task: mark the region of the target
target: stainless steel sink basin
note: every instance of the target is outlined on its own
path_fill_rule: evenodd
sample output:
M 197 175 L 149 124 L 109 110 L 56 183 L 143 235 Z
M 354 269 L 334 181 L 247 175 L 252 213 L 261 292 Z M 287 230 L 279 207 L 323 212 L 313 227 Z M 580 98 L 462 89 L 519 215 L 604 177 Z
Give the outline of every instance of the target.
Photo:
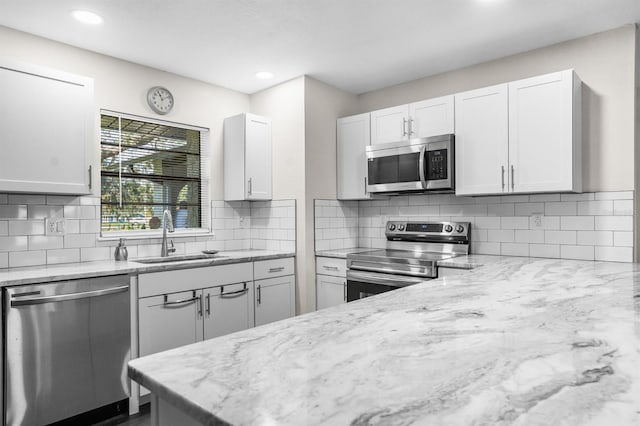
M 179 255 L 163 257 L 156 257 L 136 259 L 132 259 L 131 261 L 139 263 L 148 264 L 165 263 L 195 260 L 210 259 L 225 258 L 226 256 L 214 254 L 192 254 L 190 255 Z

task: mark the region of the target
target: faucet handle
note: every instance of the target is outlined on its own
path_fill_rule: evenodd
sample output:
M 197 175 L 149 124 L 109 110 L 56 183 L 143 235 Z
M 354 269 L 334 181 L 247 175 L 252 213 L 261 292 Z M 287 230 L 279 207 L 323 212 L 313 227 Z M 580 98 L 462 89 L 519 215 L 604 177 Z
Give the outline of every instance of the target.
M 176 248 L 175 248 L 173 240 L 170 240 L 171 246 L 172 247 L 168 248 L 168 252 L 172 253 L 176 252 Z

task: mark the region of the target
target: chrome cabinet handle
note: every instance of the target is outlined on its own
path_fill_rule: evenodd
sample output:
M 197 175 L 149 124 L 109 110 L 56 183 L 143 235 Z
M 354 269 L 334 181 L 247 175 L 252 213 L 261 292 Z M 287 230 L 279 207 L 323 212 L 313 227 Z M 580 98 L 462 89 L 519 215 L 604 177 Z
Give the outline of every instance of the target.
M 207 316 L 209 316 L 211 315 L 210 302 L 210 295 L 211 294 L 207 293 L 206 300 L 206 312 Z
M 164 296 L 164 300 L 163 305 L 165 306 L 169 306 L 182 304 L 196 301 L 199 297 L 196 296 L 196 291 L 193 291 L 193 297 L 188 299 L 184 299 L 172 301 L 168 301 L 168 295 L 166 294 L 162 295 Z
M 11 301 L 11 307 L 49 303 L 53 302 L 57 302 L 103 296 L 128 291 L 130 286 L 126 285 L 127 286 L 122 286 L 92 291 L 66 294 L 40 297 L 27 297 Z M 39 292 L 35 293 L 39 295 Z M 16 298 L 16 295 L 12 296 Z
M 515 174 L 514 167 L 515 166 L 511 165 L 511 187 L 512 191 L 514 190 Z
M 414 133 L 413 130 L 413 119 L 411 118 L 409 118 L 408 123 L 408 135 L 410 136 Z
M 367 178 L 365 175 L 364 180 L 364 193 L 366 194 L 368 193 L 367 188 Z
M 347 300 L 347 283 L 345 280 L 343 283 L 343 298 L 346 303 Z
M 92 165 L 90 165 L 88 169 L 89 178 L 89 182 L 88 185 L 89 189 L 92 189 Z
M 237 297 L 248 292 L 247 284 L 243 283 L 244 285 L 242 290 L 224 293 L 224 286 L 220 286 L 220 297 L 226 298 L 230 298 Z
M 502 185 L 502 189 L 504 192 L 505 184 L 505 169 L 503 164 L 501 167 Z
M 336 266 L 323 265 L 323 268 L 328 270 L 337 271 L 340 269 Z
M 259 306 L 261 303 L 261 285 L 258 285 L 257 290 L 257 302 Z
M 269 271 L 271 273 L 280 272 L 284 270 L 286 268 L 282 267 L 277 267 L 273 268 L 270 268 Z
M 405 136 L 407 135 L 406 127 L 407 123 L 407 121 L 403 116 L 403 118 L 402 133 L 403 131 L 402 135 Z
M 198 305 L 198 316 L 201 317 L 203 316 L 203 306 L 202 294 L 197 297 L 197 298 L 199 302 Z M 195 292 L 194 290 L 194 294 L 195 296 Z
M 249 178 L 248 181 L 248 195 L 252 195 L 252 178 Z

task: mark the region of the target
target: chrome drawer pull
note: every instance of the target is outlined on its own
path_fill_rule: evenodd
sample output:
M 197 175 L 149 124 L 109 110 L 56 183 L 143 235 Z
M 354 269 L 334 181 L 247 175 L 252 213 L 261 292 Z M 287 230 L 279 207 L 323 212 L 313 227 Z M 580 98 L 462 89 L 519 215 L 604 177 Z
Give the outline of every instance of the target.
M 323 268 L 329 270 L 337 271 L 340 269 L 336 266 L 323 265 Z
M 194 290 L 193 292 L 193 296 L 192 298 L 173 301 L 168 301 L 168 296 L 166 293 L 164 296 L 164 306 L 169 306 L 187 303 L 189 302 L 193 302 L 199 299 L 200 298 L 196 296 L 196 292 Z
M 284 267 L 276 267 L 274 268 L 270 268 L 269 271 L 271 273 L 283 271 L 286 268 Z
M 224 286 L 220 286 L 220 297 L 227 298 L 237 297 L 248 292 L 247 284 L 243 282 L 243 289 L 241 290 L 230 292 L 224 293 Z

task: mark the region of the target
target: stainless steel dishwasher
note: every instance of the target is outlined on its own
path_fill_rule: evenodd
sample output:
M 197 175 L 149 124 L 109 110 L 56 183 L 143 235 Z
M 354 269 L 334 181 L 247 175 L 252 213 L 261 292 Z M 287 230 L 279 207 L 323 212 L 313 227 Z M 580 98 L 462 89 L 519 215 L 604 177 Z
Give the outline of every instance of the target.
M 127 363 L 130 357 L 130 316 L 129 277 L 125 275 L 11 287 L 6 287 L 3 295 L 4 331 L 5 425 L 43 425 L 102 408 L 128 398 Z

